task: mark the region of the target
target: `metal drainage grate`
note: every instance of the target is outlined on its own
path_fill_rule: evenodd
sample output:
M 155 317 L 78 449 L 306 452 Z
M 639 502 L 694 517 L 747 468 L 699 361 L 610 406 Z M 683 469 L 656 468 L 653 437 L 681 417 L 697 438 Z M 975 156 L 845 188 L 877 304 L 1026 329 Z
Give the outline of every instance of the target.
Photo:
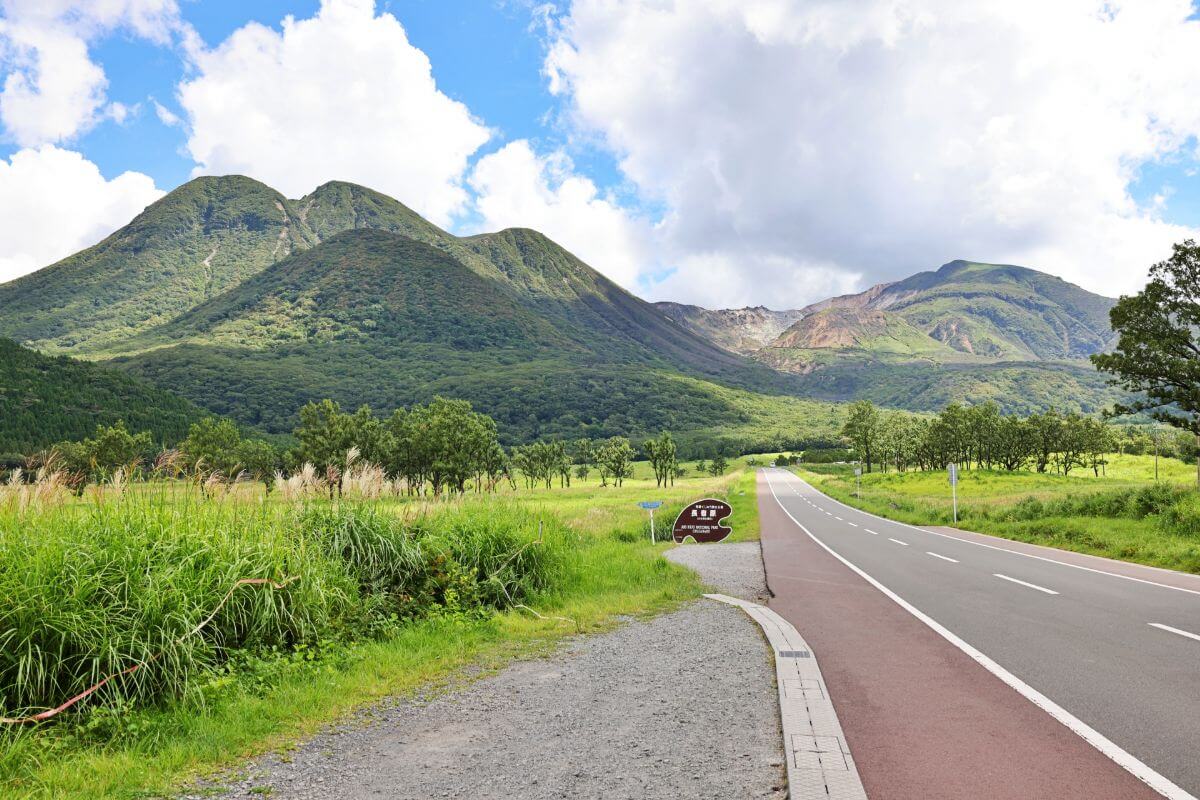
M 780 658 L 810 658 L 811 654 L 808 650 L 789 650 L 787 651 L 781 650 L 777 652 Z

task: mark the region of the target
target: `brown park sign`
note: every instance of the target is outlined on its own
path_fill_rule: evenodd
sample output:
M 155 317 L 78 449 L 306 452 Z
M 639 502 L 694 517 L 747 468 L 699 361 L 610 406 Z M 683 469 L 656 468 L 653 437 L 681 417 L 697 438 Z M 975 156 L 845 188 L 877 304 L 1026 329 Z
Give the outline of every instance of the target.
M 675 521 L 673 528 L 673 540 L 677 543 L 682 543 L 688 537 L 692 537 L 696 543 L 713 543 L 721 541 L 731 534 L 732 528 L 720 524 L 721 520 L 728 518 L 733 512 L 729 504 L 721 500 L 709 498 L 695 502 L 684 508 Z

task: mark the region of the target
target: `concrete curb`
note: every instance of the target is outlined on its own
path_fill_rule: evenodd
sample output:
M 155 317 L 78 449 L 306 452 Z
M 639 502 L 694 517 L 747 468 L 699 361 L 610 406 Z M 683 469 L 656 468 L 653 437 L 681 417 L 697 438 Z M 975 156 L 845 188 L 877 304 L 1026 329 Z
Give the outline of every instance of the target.
M 705 594 L 707 598 L 740 607 L 760 625 L 774 650 L 789 790 L 789 796 L 795 800 L 865 800 L 867 796 L 813 653 L 795 628 L 772 610 L 762 605 L 719 594 Z

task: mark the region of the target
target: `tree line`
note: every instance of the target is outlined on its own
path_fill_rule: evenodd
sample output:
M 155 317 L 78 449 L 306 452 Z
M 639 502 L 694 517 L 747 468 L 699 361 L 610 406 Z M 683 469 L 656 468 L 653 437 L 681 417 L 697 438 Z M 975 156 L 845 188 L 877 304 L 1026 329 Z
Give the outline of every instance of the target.
M 552 488 L 597 475 L 601 486 L 620 486 L 631 476 L 635 459 L 646 458 L 660 487 L 670 485 L 688 472 L 679 459 L 675 440 L 668 431 L 644 441 L 639 451 L 628 438 L 545 440 L 507 448 L 501 445 L 495 419 L 472 409 L 470 402 L 438 397 L 426 404 L 397 409 L 387 417 L 376 416 L 368 406 L 348 414 L 332 399 L 309 403 L 300 410 L 294 446 L 286 449 L 262 438 L 248 437 L 231 420 L 208 417 L 194 423 L 178 448 L 157 450 L 148 432 L 131 432 L 123 422 L 99 427 L 93 437 L 58 443 L 39 456 L 40 465 L 50 465 L 67 476 L 68 483 L 80 493 L 88 483 L 103 483 L 121 474 L 125 479 L 191 476 L 205 486 L 248 479 L 262 481 L 269 491 L 283 475 L 307 469 L 335 494 L 340 494 L 347 477 L 368 464 L 412 494 L 440 496 L 447 493 L 492 492 L 500 485 Z M 724 455 L 697 464 L 697 471 L 720 476 L 728 467 Z
M 880 410 L 867 400 L 852 403 L 842 433 L 867 472 L 882 470 L 938 470 L 954 463 L 963 469 L 980 468 L 1013 471 L 1029 468 L 1041 473 L 1053 471 L 1068 476 L 1076 468 L 1091 469 L 1098 477 L 1104 469 L 1109 455 L 1118 449 L 1117 431 L 1104 421 L 1072 412 L 1064 414 L 1054 409 L 1024 417 L 1002 414 L 994 401 L 970 407 L 952 403 L 934 418 Z

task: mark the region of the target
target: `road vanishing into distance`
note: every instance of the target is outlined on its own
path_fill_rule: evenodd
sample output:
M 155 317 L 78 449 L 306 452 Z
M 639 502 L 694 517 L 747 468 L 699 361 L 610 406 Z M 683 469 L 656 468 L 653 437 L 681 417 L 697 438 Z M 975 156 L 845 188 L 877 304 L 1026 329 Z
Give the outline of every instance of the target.
M 886 520 L 836 502 L 784 469 L 764 469 L 758 479 L 764 561 L 774 609 L 794 625 L 814 649 L 868 794 L 873 798 L 974 798 L 1125 800 L 1166 796 L 1183 800 L 1200 794 L 1200 578 L 963 532 L 925 529 Z

